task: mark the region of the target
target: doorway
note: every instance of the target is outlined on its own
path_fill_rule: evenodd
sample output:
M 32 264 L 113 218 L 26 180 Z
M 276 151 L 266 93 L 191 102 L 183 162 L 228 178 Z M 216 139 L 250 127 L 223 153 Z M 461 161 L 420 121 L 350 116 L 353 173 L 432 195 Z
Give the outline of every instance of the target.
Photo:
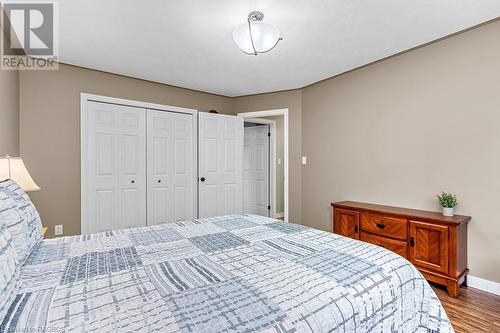
M 245 124 L 244 173 L 243 177 L 244 183 L 244 212 L 281 219 L 288 221 L 288 109 L 272 110 L 241 113 L 237 114 L 244 119 Z M 263 205 L 267 200 L 268 206 Z M 267 133 L 267 141 L 265 136 Z

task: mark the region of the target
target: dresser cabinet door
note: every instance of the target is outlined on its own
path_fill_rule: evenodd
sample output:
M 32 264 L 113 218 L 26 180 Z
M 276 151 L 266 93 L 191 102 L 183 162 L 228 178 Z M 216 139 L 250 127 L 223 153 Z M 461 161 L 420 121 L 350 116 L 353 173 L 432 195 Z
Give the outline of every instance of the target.
M 341 235 L 355 239 L 359 239 L 359 212 L 335 208 L 334 232 Z
M 449 228 L 445 225 L 432 224 L 418 221 L 410 221 L 410 254 L 409 258 L 412 263 L 417 266 L 430 269 L 439 272 L 448 273 L 448 250 L 449 246 L 448 239 Z

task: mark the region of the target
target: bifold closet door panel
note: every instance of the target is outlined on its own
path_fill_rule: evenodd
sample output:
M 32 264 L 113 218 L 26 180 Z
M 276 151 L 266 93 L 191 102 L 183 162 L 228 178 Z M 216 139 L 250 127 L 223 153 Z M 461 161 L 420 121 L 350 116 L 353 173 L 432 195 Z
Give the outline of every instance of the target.
M 243 160 L 243 121 L 241 117 L 201 112 L 198 115 L 199 131 L 198 136 L 199 140 L 198 144 L 199 200 L 199 218 L 233 214 L 243 214 L 243 190 L 242 182 Z
M 195 218 L 194 195 L 194 165 L 193 115 L 153 110 L 147 110 L 147 117 L 148 184 L 147 215 L 148 225 L 167 223 L 171 223 L 181 220 Z
M 87 143 L 86 159 L 84 166 L 86 173 L 87 208 L 85 214 L 86 218 L 84 232 L 97 232 L 146 225 L 146 116 L 145 109 L 98 102 L 87 102 L 87 124 L 85 136 Z

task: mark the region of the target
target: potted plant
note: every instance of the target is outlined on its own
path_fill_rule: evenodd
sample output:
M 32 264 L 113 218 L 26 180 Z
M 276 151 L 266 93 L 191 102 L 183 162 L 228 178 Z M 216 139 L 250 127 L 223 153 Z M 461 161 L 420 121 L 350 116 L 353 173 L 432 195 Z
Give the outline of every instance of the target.
M 458 201 L 456 195 L 450 193 L 442 192 L 442 194 L 437 196 L 440 204 L 443 208 L 443 215 L 446 216 L 450 216 L 450 217 L 454 215 L 454 208 L 458 205 Z

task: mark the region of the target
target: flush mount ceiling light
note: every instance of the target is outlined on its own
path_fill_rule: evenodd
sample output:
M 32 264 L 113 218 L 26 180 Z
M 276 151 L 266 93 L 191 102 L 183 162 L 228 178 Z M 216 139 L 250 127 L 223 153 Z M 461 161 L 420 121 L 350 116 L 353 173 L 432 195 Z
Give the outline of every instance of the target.
M 247 55 L 256 55 L 260 53 L 265 53 L 270 51 L 282 40 L 279 29 L 267 23 L 262 22 L 264 15 L 261 11 L 252 11 L 248 16 L 248 22 L 236 28 L 233 32 L 233 39 L 240 49 Z

